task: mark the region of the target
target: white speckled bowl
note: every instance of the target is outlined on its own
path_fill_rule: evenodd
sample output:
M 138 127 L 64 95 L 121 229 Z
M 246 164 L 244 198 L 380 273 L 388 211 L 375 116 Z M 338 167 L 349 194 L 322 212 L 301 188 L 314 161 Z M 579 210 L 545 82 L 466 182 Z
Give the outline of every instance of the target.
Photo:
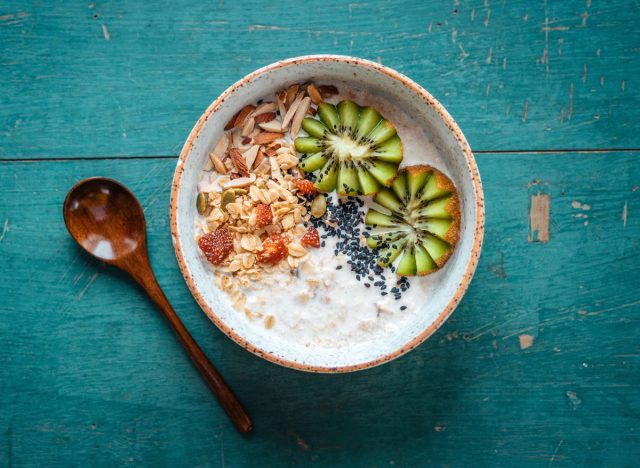
M 180 268 L 193 295 L 208 317 L 229 337 L 248 350 L 270 361 L 299 370 L 322 372 L 347 372 L 371 367 L 392 360 L 417 346 L 432 334 L 450 315 L 467 289 L 479 259 L 484 227 L 483 193 L 480 178 L 473 155 L 465 138 L 455 122 L 438 101 L 416 83 L 396 71 L 373 62 L 346 56 L 317 55 L 300 57 L 277 62 L 251 73 L 229 88 L 211 104 L 193 128 L 181 152 L 174 177 L 171 198 L 171 227 L 175 251 Z M 195 201 L 199 173 L 207 160 L 207 156 L 223 133 L 224 124 L 241 108 L 293 83 L 311 80 L 322 83 L 345 82 L 355 89 L 363 89 L 396 105 L 432 138 L 444 159 L 445 170 L 457 186 L 462 210 L 462 222 L 460 240 L 453 255 L 444 269 L 438 273 L 432 295 L 416 306 L 418 311 L 400 332 L 381 341 L 357 343 L 340 349 L 306 347 L 273 339 L 268 331 L 249 326 L 244 315 L 232 309 L 214 284 L 211 272 L 203 262 L 194 238 Z

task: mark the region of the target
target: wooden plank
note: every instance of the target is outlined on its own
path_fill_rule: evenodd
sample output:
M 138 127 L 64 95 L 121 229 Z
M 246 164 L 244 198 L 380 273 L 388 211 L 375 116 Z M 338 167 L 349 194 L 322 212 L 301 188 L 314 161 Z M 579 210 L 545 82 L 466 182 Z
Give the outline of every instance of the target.
M 638 366 L 640 362 L 640 169 L 637 153 L 595 154 L 486 154 L 478 157 L 486 192 L 487 210 L 486 242 L 476 277 L 457 311 L 436 335 L 418 349 L 385 366 L 350 375 L 310 375 L 277 367 L 247 353 L 222 335 L 201 312 L 186 289 L 173 255 L 168 224 L 168 195 L 175 159 L 66 161 L 33 163 L 0 163 L 0 256 L 3 270 L 0 299 L 0 465 L 32 466 L 145 464 L 151 466 L 240 466 L 321 465 L 339 467 L 448 465 L 452 466 L 635 465 L 640 451 Z M 232 428 L 150 302 L 122 275 L 83 256 L 65 232 L 60 209 L 66 190 L 81 177 L 103 174 L 122 180 L 139 196 L 147 214 L 152 262 L 162 286 L 184 322 L 245 403 L 255 419 L 256 430 L 251 440 L 242 439 Z M 534 187 L 550 195 L 550 237 L 547 243 L 529 243 L 529 202 Z
M 637 109 L 640 103 L 640 74 L 638 69 L 640 9 L 626 0 L 555 2 L 457 0 L 453 2 L 390 0 L 346 3 L 338 0 L 308 3 L 301 9 L 298 2 L 201 2 L 192 0 L 180 2 L 88 2 L 75 4 L 18 0 L 5 5 L 0 12 L 0 42 L 3 47 L 0 63 L 0 158 L 14 158 L 176 155 L 202 110 L 225 88 L 252 70 L 282 58 L 320 52 L 361 56 L 391 66 L 416 80 L 441 100 L 461 126 L 474 150 L 640 148 Z

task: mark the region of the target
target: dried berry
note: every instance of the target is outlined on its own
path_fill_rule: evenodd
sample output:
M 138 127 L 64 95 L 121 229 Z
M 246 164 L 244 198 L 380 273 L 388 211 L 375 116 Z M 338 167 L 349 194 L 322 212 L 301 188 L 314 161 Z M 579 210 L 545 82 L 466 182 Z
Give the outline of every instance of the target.
M 256 256 L 259 263 L 276 264 L 288 256 L 288 249 L 283 238 L 278 234 L 272 234 L 263 242 L 262 249 L 258 251 Z
M 304 179 L 293 179 L 292 181 L 295 186 L 298 190 L 298 193 L 305 195 L 307 194 L 314 193 L 317 191 L 314 185 L 310 180 Z
M 306 231 L 300 241 L 302 245 L 315 248 L 320 248 L 320 237 L 318 232 L 316 228 L 311 225 Z
M 256 227 L 261 228 L 265 227 L 273 222 L 273 218 L 272 211 L 270 205 L 264 204 L 260 204 L 256 206 Z
M 198 239 L 198 244 L 208 261 L 217 266 L 225 260 L 233 249 L 233 239 L 229 231 L 225 228 L 220 228 L 215 231 L 205 234 Z

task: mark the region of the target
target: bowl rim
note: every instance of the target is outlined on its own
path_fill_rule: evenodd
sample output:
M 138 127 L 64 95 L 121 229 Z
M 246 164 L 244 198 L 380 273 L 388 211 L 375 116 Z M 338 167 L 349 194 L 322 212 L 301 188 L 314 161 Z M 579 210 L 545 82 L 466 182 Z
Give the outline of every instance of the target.
M 215 325 L 230 338 L 248 351 L 273 363 L 286 367 L 309 372 L 324 373 L 343 373 L 367 369 L 388 362 L 405 354 L 418 346 L 433 334 L 446 320 L 456 308 L 468 287 L 478 264 L 483 240 L 485 218 L 483 189 L 475 159 L 469 145 L 457 124 L 442 104 L 421 86 L 406 76 L 388 67 L 369 60 L 343 55 L 320 54 L 300 56 L 278 61 L 258 69 L 247 75 L 229 87 L 212 102 L 200 117 L 191 131 L 180 153 L 173 179 L 170 200 L 170 225 L 174 249 L 180 269 L 190 291 L 201 308 Z M 311 365 L 283 358 L 257 347 L 238 334 L 220 318 L 206 302 L 198 289 L 186 263 L 180 240 L 177 221 L 178 196 L 182 175 L 189 155 L 194 143 L 208 118 L 228 96 L 245 85 L 258 76 L 280 68 L 310 62 L 337 62 L 350 64 L 382 73 L 399 82 L 420 97 L 437 112 L 454 136 L 467 161 L 472 179 L 475 194 L 476 218 L 471 256 L 461 280 L 453 296 L 431 324 L 416 336 L 396 350 L 369 361 L 341 366 L 325 366 Z

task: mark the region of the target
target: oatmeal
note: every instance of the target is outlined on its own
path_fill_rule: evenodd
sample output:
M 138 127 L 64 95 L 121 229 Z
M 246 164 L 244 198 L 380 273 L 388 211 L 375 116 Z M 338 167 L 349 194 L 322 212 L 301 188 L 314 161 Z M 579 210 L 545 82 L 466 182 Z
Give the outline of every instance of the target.
M 438 164 L 437 150 L 422 132 L 409 132 L 411 120 L 388 104 L 342 87 L 308 84 L 293 84 L 270 99 L 245 106 L 226 124 L 224 134 L 212 150 L 202 173 L 195 202 L 198 214 L 195 233 L 204 261 L 211 265 L 212 277 L 219 289 L 228 295 L 230 304 L 253 325 L 280 338 L 311 346 L 340 347 L 352 342 L 372 339 L 396 331 L 426 298 L 433 278 L 425 275 L 441 269 L 456 245 L 459 220 L 457 194 L 446 176 L 429 165 L 406 166 L 408 153 Z

